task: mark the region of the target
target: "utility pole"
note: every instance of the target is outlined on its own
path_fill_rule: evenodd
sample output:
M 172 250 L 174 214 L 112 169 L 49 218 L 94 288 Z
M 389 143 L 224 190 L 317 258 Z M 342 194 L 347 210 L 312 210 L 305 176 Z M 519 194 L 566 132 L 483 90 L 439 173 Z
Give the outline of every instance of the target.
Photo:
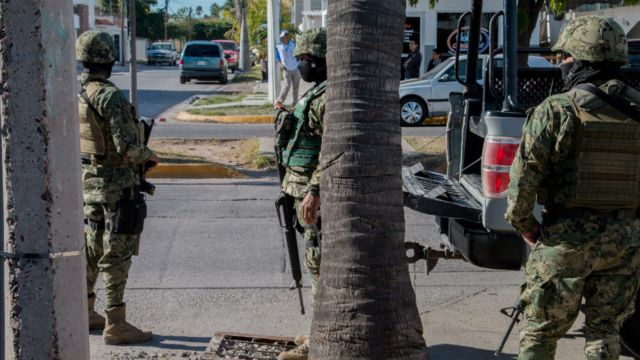
M 276 56 L 275 52 L 276 44 L 276 39 L 280 30 L 280 11 L 279 0 L 268 0 L 267 8 L 268 22 L 268 81 L 269 89 L 268 94 L 270 103 L 273 103 L 278 95 L 280 90 L 280 75 L 276 61 Z
M 130 86 L 130 101 L 136 110 L 136 117 L 137 115 L 138 106 L 137 99 L 137 64 L 136 41 L 136 0 L 127 0 L 129 5 L 129 24 L 128 31 L 129 29 L 130 52 L 130 77 L 131 81 Z
M 188 10 L 188 38 L 189 42 L 191 40 L 192 26 L 192 11 L 193 11 L 192 7 L 189 7 Z
M 120 2 L 120 34 L 119 45 L 118 43 L 120 50 L 120 64 L 121 66 L 125 66 L 126 57 L 125 56 L 125 33 L 124 29 L 125 19 L 125 12 L 124 1 L 126 0 L 119 0 Z
M 7 281 L 8 318 L 7 351 L 2 353 L 8 359 L 89 359 L 87 299 L 80 165 L 76 68 L 72 1 L 66 0 L 25 1 L 0 0 L 0 27 L 2 31 L 0 42 L 0 81 L 3 85 L 3 95 L 0 99 L 0 120 L 2 148 L 3 238 L 2 258 L 7 260 Z
M 165 0 L 165 8 L 164 27 L 164 41 L 167 41 L 168 39 L 168 14 L 169 0 Z

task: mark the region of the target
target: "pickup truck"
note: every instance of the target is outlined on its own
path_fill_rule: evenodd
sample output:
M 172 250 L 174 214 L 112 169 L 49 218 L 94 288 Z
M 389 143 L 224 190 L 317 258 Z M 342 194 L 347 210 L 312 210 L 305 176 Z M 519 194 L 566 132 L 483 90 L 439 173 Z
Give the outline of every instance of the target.
M 505 34 L 505 45 L 503 50 L 492 43 L 487 65 L 484 71 L 482 85 L 477 82 L 478 74 L 468 70 L 481 61 L 473 45 L 469 44 L 465 79 L 459 73 L 461 56 L 457 54 L 455 77 L 465 89 L 465 94 L 453 93 L 449 95 L 450 110 L 446 126 L 447 173 L 443 174 L 424 170 L 420 164 L 403 168 L 404 205 L 425 214 L 434 215 L 441 235 L 442 250 L 434 250 L 415 243 L 406 243 L 409 263 L 426 258 L 429 271 L 440 258 L 461 258 L 479 267 L 519 271 L 528 259 L 529 248 L 512 226 L 505 220 L 507 189 L 509 182 L 509 169 L 520 143 L 525 116 L 525 110 L 536 106 L 550 95 L 560 92 L 563 86 L 560 69 L 556 67 L 544 67 L 518 66 L 518 61 L 535 52 L 544 53 L 544 49 L 518 49 L 507 41 L 515 35 Z M 640 301 L 638 301 L 636 314 L 626 322 L 622 334 L 632 334 L 634 339 L 640 338 Z M 640 90 L 640 66 L 623 68 L 627 84 Z M 506 12 L 499 11 L 491 21 L 491 38 L 497 38 L 497 19 Z M 640 343 L 634 340 L 632 351 L 640 355 Z M 477 16 L 480 12 L 476 8 L 474 13 L 468 12 L 460 19 L 459 28 L 465 16 Z M 506 61 L 495 62 L 497 53 L 503 53 Z M 535 213 L 539 220 L 541 207 L 537 206 Z M 479 32 L 479 22 L 476 29 L 469 30 Z

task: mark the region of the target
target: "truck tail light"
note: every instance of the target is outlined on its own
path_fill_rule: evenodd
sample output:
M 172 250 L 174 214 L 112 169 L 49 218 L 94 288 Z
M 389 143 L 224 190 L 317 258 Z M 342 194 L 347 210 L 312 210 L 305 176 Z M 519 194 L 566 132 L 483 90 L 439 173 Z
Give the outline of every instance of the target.
M 224 66 L 224 60 L 222 59 L 220 59 L 219 66 L 221 68 L 225 67 Z
M 184 65 L 184 60 L 181 58 L 179 62 L 179 65 Z
M 494 137 L 487 137 L 484 144 L 482 158 L 482 182 L 484 195 L 488 198 L 497 198 L 504 197 L 509 183 L 509 170 L 517 152 L 521 140 L 516 138 Z

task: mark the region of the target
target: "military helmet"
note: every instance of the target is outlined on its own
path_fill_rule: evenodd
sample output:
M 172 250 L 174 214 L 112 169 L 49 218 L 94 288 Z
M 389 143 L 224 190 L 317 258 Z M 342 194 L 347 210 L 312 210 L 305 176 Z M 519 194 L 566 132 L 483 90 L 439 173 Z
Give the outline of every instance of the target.
M 320 58 L 326 58 L 326 44 L 327 40 L 326 31 L 323 27 L 319 29 L 314 29 L 306 31 L 297 37 L 297 42 L 294 54 L 295 56 L 299 56 L 305 54 Z
M 102 64 L 107 64 L 115 62 L 115 45 L 111 35 L 99 31 L 93 30 L 82 33 L 78 38 L 76 42 L 76 60 L 83 62 Z
M 583 16 L 571 21 L 563 27 L 558 42 L 551 50 L 568 52 L 575 60 L 594 62 L 628 63 L 628 59 L 627 38 L 621 26 L 611 18 L 599 16 Z

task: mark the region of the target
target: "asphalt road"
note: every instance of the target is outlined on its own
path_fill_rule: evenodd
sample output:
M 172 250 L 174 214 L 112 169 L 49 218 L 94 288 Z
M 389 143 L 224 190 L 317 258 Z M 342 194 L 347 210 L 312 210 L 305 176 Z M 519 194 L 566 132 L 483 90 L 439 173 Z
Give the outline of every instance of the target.
M 157 195 L 148 199 L 149 214 L 142 237 L 140 256 L 134 258 L 125 297 L 129 321 L 156 334 L 153 342 L 136 346 L 117 347 L 104 345 L 99 331 L 90 335 L 92 359 L 165 358 L 199 358 L 214 334 L 219 331 L 288 336 L 309 333 L 312 309 L 309 280 L 306 274 L 304 293 L 307 315 L 300 315 L 296 293 L 287 289 L 291 280 L 284 246 L 274 209 L 278 186 L 274 173 L 256 173 L 252 179 L 157 181 Z M 493 353 L 510 321 L 498 313 L 501 308 L 513 305 L 522 279 L 522 273 L 480 269 L 461 261 L 441 261 L 430 275 L 426 275 L 424 262 L 410 267 L 425 338 L 430 349 L 430 360 L 496 359 Z M 175 68 L 143 68 L 140 74 L 141 114 L 154 116 L 195 94 L 211 93 L 221 88 L 216 84 L 179 84 Z M 219 137 L 230 138 L 271 136 L 271 125 L 222 125 L 175 123 L 159 123 L 156 136 L 181 137 Z M 406 209 L 406 239 L 437 247 L 439 238 L 433 217 Z M 559 345 L 557 359 L 581 360 L 584 337 L 581 318 Z M 518 344 L 518 325 L 509 338 L 502 359 L 514 359 Z M 438 127 L 404 128 L 405 134 L 441 134 L 445 129 Z M 115 73 L 114 80 L 120 87 L 127 85 L 126 73 Z M 103 289 L 98 289 L 97 309 L 103 306 Z
M 155 66 L 139 65 L 138 78 L 138 99 L 139 115 L 156 118 L 161 114 L 168 112 L 173 107 L 196 95 L 206 95 L 213 94 L 218 91 L 224 91 L 225 87 L 215 82 L 208 82 L 195 81 L 185 84 L 179 84 L 178 66 Z M 152 137 L 163 138 L 223 139 L 239 139 L 257 137 L 273 137 L 273 126 L 261 124 L 211 124 L 176 122 L 168 118 L 166 123 L 157 123 Z M 443 126 L 403 127 L 403 136 L 437 136 L 443 134 L 445 130 Z M 111 79 L 117 86 L 121 88 L 127 97 L 130 89 L 130 77 L 128 72 L 121 70 L 114 72 Z M 229 74 L 231 80 L 233 75 Z
M 153 342 L 137 346 L 116 347 L 104 345 L 99 332 L 93 332 L 90 337 L 92 359 L 130 359 L 143 350 L 150 358 L 154 353 L 179 358 L 181 353 L 202 354 L 215 332 L 237 332 L 281 336 L 293 336 L 309 332 L 312 311 L 309 279 L 305 273 L 304 296 L 308 314 L 300 315 L 296 292 L 287 290 L 291 280 L 284 246 L 274 209 L 278 186 L 274 174 L 264 174 L 257 179 L 227 180 L 158 181 L 157 195 L 148 201 L 149 215 L 142 238 L 140 256 L 134 258 L 125 297 L 131 322 L 157 334 Z M 512 305 L 519 291 L 522 273 L 481 269 L 461 261 L 441 261 L 433 272 L 426 276 L 424 262 L 410 267 L 425 338 L 430 348 L 430 359 L 441 360 L 496 359 L 493 354 L 508 324 L 508 319 L 499 313 L 500 308 Z M 437 247 L 438 235 L 432 217 L 406 209 L 406 239 Z M 581 319 L 561 342 L 556 358 L 566 360 L 582 359 L 583 336 Z M 508 339 L 504 359 L 513 359 L 518 347 L 518 326 Z M 103 306 L 103 291 L 99 289 L 97 307 Z

